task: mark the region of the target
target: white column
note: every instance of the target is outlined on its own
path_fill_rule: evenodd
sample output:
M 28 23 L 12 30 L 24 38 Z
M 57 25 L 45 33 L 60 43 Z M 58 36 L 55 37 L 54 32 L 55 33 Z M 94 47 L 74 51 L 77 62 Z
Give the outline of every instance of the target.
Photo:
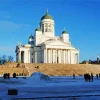
M 43 52 L 44 64 L 45 62 L 45 50 L 44 48 Z
M 64 50 L 64 65 L 66 62 L 66 50 Z
M 35 50 L 35 63 L 37 63 L 37 52 Z
M 79 63 L 79 53 L 78 55 L 78 65 Z
M 59 51 L 58 55 L 59 53 L 59 63 L 61 63 L 61 50 L 59 48 L 58 52 Z
M 45 49 L 45 58 L 44 56 L 45 60 L 45 63 L 47 63 L 47 49 Z
M 50 54 L 49 50 L 50 52 L 49 48 L 47 51 L 47 63 L 50 63 Z
M 57 64 L 59 61 L 58 49 L 57 50 Z
M 49 56 L 50 60 L 49 58 L 51 64 L 51 48 L 50 50 L 50 58 Z
M 69 52 L 69 48 L 67 51 L 67 63 L 70 64 Z
M 62 62 L 64 65 L 64 59 L 65 61 L 64 54 L 64 50 L 62 50 Z
M 19 55 L 18 60 L 19 61 L 21 61 L 21 51 L 19 51 L 18 57 Z
M 65 55 L 65 49 L 63 52 L 63 56 L 64 60 L 63 58 L 63 62 L 65 65 L 65 58 L 66 60 Z
M 65 50 L 65 64 L 67 64 L 67 50 Z
M 60 63 L 60 53 L 58 48 L 58 63 Z
M 80 55 L 76 54 L 77 64 L 79 64 L 79 56 Z
M 75 64 L 79 63 L 78 62 L 78 57 L 76 53 L 75 55 Z
M 60 50 L 58 48 L 58 63 L 62 63 L 61 62 Z
M 30 57 L 30 53 L 31 53 L 29 49 L 28 52 L 28 63 L 31 63 Z
M 61 59 L 61 63 L 63 63 L 63 50 L 61 48 L 60 53 Z
M 76 64 L 76 54 L 74 54 L 74 64 Z

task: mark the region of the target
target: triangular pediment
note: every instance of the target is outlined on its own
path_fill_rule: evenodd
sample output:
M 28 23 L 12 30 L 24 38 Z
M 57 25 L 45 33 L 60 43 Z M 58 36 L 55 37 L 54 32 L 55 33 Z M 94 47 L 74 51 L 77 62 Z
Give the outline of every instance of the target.
M 71 45 L 60 40 L 54 40 L 50 39 L 52 40 L 46 41 L 44 43 L 45 45 L 56 46 L 71 46 Z

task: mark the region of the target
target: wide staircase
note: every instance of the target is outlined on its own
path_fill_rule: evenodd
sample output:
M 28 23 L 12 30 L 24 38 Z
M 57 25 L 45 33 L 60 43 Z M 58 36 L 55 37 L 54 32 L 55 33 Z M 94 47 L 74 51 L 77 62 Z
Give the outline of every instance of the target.
M 72 74 L 79 75 L 84 75 L 86 73 L 93 73 L 95 75 L 100 73 L 100 65 L 86 64 L 39 64 L 33 63 L 35 64 L 25 64 L 26 69 L 28 70 L 30 76 L 33 72 L 43 72 L 44 74 L 51 75 L 51 76 L 54 75 L 74 75 Z
M 8 63 L 5 65 L 0 65 L 0 75 L 3 75 L 5 73 L 10 73 L 11 77 L 13 73 L 17 73 L 18 75 L 22 73 L 23 73 L 28 76 L 32 74 L 34 72 L 41 72 L 45 74 L 53 76 L 54 74 L 54 76 L 58 75 L 62 76 L 62 75 L 66 76 L 64 75 L 74 75 L 72 74 L 79 75 L 83 75 L 85 73 L 93 73 L 95 75 L 100 73 L 100 65 L 90 64 L 47 64 L 39 63 L 41 64 L 31 63 L 32 64 L 27 63 L 23 64 L 24 63 L 20 64 L 20 67 L 16 67 L 17 65 L 17 63 Z

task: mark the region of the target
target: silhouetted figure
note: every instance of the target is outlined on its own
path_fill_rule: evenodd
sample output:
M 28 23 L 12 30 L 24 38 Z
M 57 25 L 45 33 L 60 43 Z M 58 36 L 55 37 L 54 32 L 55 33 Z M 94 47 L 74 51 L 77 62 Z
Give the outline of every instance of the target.
M 91 80 L 93 83 L 93 73 L 91 73 Z
M 4 72 L 3 78 L 6 79 L 7 78 L 7 74 L 5 73 Z
M 10 74 L 8 72 L 7 76 L 8 80 L 10 78 Z
M 75 74 L 73 74 L 73 79 L 75 79 Z
M 91 81 L 91 77 L 89 73 L 88 75 L 88 81 L 90 82 Z
M 91 81 L 91 77 L 89 73 L 88 73 L 84 74 L 85 83 L 86 82 L 90 82 Z
M 16 78 L 16 73 L 13 73 L 13 78 Z
M 100 77 L 100 72 L 99 74 L 99 79 Z
M 98 78 L 98 74 L 96 74 L 97 80 Z

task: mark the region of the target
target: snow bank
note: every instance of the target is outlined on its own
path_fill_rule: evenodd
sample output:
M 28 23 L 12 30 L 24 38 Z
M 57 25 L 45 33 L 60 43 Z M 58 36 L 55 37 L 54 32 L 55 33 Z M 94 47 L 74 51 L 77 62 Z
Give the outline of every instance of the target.
M 49 76 L 44 74 L 40 72 L 35 72 L 31 74 L 30 78 L 31 80 L 40 81 L 50 81 L 51 80 Z

